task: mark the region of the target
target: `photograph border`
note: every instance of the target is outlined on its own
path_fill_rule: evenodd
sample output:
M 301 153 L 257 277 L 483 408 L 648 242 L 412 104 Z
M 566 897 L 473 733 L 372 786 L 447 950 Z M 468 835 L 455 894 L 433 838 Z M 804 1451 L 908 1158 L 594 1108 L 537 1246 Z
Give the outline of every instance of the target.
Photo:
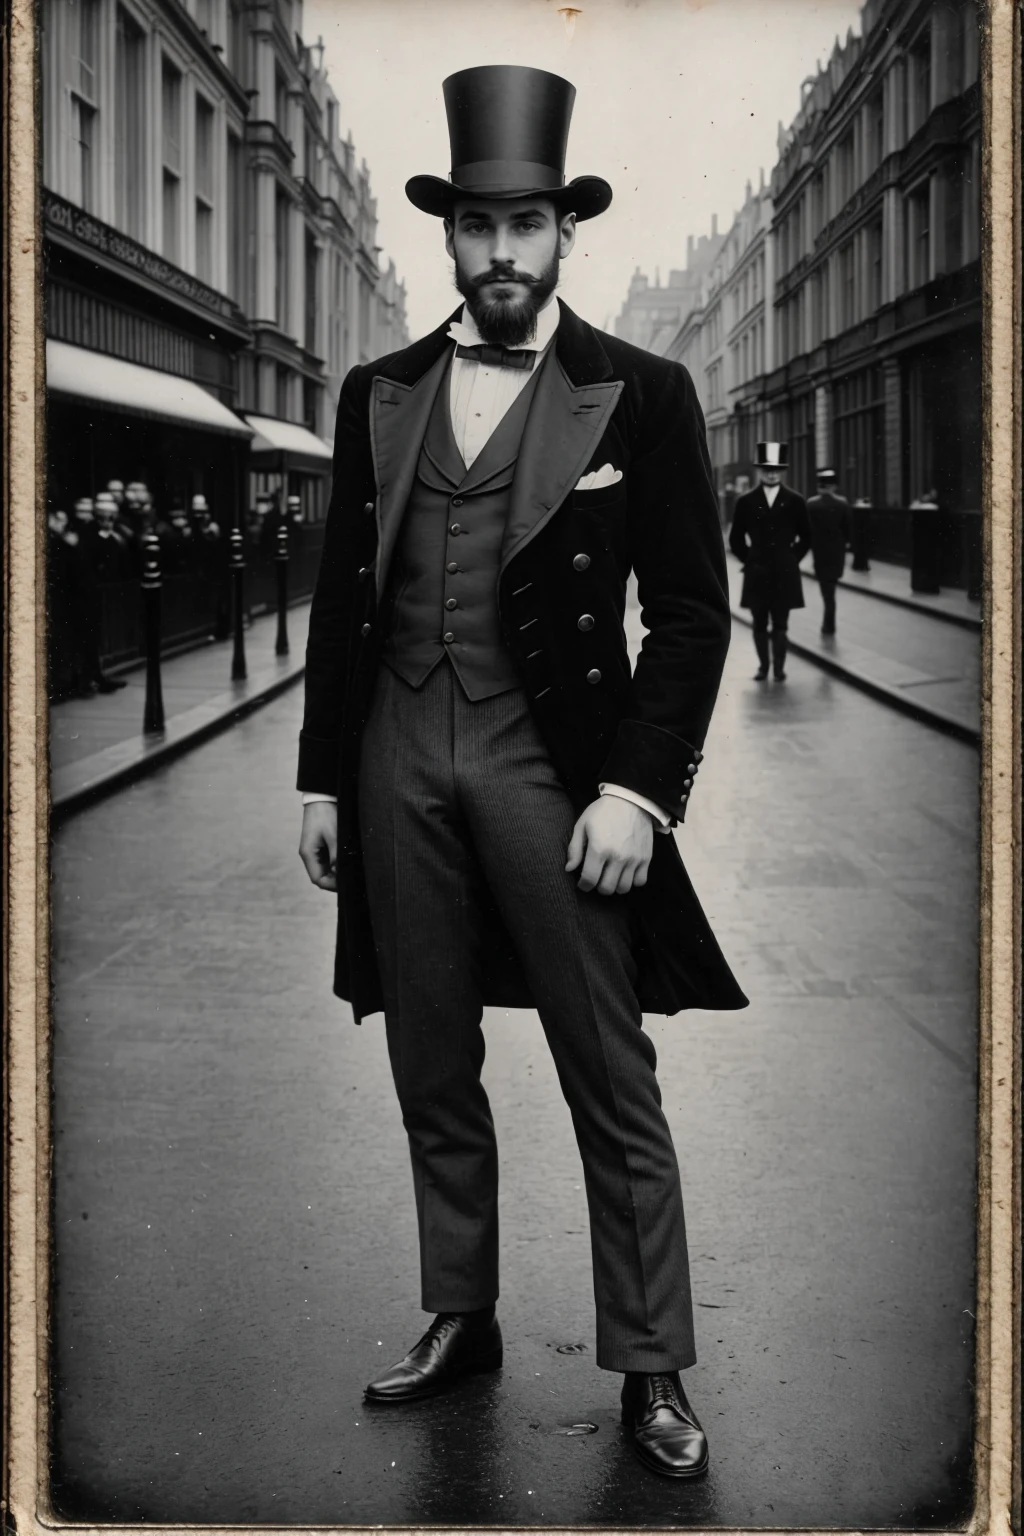
M 3 22 L 3 547 L 4 1257 L 4 1528 L 24 1536 L 46 1531 L 253 1530 L 264 1536 L 307 1530 L 400 1531 L 425 1527 L 105 1524 L 66 1521 L 52 1513 L 48 1491 L 51 1404 L 48 1349 L 51 1185 L 50 1099 L 49 828 L 45 619 L 45 439 L 37 51 L 34 0 L 5 0 Z M 984 593 L 980 778 L 980 890 L 977 1287 L 975 1378 L 975 1505 L 968 1531 L 1003 1536 L 1021 1529 L 1021 681 L 1021 480 L 1022 476 L 1021 91 L 1022 14 L 1019 0 L 983 0 L 983 453 Z

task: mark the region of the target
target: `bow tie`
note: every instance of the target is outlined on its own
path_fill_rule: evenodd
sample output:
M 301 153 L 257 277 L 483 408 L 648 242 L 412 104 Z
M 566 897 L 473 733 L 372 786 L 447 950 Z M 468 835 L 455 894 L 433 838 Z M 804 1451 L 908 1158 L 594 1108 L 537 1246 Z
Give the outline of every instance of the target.
M 536 351 L 527 349 L 517 350 L 504 348 L 500 346 L 482 343 L 471 345 L 457 344 L 456 349 L 456 356 L 492 366 L 505 367 L 529 371 L 533 368 L 537 355 Z

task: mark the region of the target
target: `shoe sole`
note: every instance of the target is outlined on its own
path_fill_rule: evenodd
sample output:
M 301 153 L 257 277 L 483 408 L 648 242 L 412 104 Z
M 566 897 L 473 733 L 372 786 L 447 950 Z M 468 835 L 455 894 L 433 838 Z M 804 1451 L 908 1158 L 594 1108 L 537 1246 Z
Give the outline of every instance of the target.
M 364 1390 L 364 1400 L 377 1404 L 400 1406 L 441 1395 L 457 1386 L 466 1376 L 489 1373 L 501 1369 L 503 1362 L 503 1352 L 499 1350 L 493 1354 L 481 1357 L 461 1368 L 458 1373 L 436 1385 L 432 1385 L 416 1391 L 400 1395 L 374 1393 L 369 1387 Z

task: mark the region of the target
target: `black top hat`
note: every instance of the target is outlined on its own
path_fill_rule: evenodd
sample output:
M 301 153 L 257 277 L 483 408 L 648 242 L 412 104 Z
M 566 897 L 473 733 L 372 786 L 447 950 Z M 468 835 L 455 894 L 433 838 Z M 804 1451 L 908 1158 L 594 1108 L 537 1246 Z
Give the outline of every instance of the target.
M 561 213 L 575 212 L 578 221 L 603 213 L 613 199 L 610 185 L 598 176 L 583 176 L 564 183 L 564 160 L 576 87 L 562 78 L 543 70 L 513 65 L 487 65 L 460 71 L 443 82 L 452 164 L 449 180 L 429 175 L 415 176 L 406 183 L 407 197 L 424 212 L 448 217 L 457 199 L 509 200 L 538 195 L 554 201 Z
M 757 442 L 756 467 L 767 469 L 780 469 L 788 467 L 788 444 L 777 442 Z
M 818 481 L 830 483 L 836 481 L 836 473 L 834 469 L 827 467 L 823 467 L 816 470 L 816 477 Z

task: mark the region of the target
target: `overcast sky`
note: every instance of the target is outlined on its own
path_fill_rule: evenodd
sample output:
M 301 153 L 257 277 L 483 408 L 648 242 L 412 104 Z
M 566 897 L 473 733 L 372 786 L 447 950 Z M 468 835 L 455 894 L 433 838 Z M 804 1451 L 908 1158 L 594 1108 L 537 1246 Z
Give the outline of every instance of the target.
M 448 174 L 450 161 L 441 83 L 446 74 L 481 63 L 527 64 L 563 75 L 577 87 L 565 175 L 601 174 L 613 185 L 615 200 L 607 213 L 580 226 L 576 248 L 563 267 L 560 294 L 592 324 L 610 328 L 637 264 L 651 277 L 685 265 L 687 235 L 708 232 L 713 212 L 724 230 L 743 201 L 745 184 L 775 164 L 778 122 L 790 123 L 799 106 L 801 83 L 831 52 L 836 36 L 860 30 L 859 5 L 848 0 L 573 0 L 578 13 L 571 38 L 560 8 L 569 0 L 305 0 L 302 30 L 307 44 L 322 36 L 331 83 L 339 98 L 342 133 L 351 128 L 358 155 L 368 160 L 379 213 L 378 240 L 407 284 L 410 331 L 414 339 L 438 324 L 457 303 L 439 221 L 414 209 L 404 195 L 404 182 L 415 173 Z

